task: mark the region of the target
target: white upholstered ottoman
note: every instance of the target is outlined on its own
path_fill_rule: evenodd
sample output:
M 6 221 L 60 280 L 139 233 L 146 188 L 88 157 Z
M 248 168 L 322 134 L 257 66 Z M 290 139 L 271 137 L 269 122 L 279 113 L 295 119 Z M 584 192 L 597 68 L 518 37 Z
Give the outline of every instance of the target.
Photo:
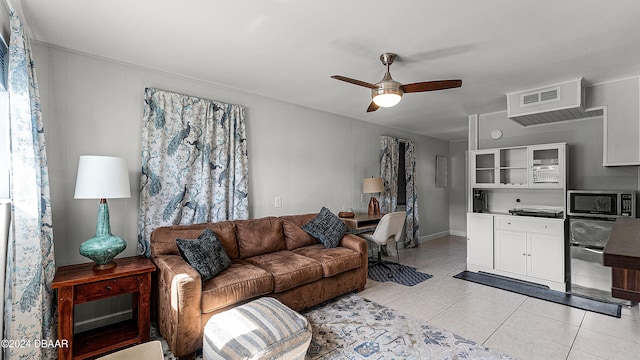
M 212 316 L 206 324 L 204 329 L 203 344 L 203 359 L 304 359 L 312 337 L 311 327 L 307 319 L 290 309 L 274 298 L 264 297 Z

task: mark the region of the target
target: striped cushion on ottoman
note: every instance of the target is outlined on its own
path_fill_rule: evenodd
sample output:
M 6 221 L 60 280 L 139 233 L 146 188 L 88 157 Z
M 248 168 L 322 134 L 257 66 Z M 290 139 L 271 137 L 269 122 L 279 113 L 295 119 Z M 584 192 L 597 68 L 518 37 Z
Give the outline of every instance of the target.
M 311 326 L 306 319 L 277 300 L 269 297 L 264 297 L 212 316 L 205 325 L 203 341 L 203 359 L 304 359 L 306 353 L 311 340 Z

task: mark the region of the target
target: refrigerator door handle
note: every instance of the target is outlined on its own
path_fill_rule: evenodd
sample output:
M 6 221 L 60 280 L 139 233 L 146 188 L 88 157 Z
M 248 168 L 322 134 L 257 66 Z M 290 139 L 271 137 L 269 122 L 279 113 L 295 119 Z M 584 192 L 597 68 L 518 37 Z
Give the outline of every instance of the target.
M 584 247 L 584 250 L 595 253 L 599 254 L 603 254 L 603 250 L 593 249 L 588 247 Z

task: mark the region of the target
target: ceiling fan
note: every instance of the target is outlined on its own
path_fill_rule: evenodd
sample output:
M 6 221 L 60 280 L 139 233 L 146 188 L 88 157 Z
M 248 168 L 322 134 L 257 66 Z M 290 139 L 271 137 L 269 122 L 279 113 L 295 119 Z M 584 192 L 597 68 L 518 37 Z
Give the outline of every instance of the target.
M 392 79 L 389 70 L 390 65 L 392 64 L 397 55 L 393 53 L 384 53 L 380 56 L 380 60 L 387 68 L 383 78 L 380 82 L 374 84 L 338 75 L 330 76 L 332 78 L 365 87 L 370 88 L 373 100 L 367 109 L 367 112 L 375 111 L 381 107 L 392 107 L 399 103 L 404 93 L 411 93 L 441 90 L 460 87 L 462 86 L 462 80 L 442 80 L 421 82 L 409 84 L 402 84 Z

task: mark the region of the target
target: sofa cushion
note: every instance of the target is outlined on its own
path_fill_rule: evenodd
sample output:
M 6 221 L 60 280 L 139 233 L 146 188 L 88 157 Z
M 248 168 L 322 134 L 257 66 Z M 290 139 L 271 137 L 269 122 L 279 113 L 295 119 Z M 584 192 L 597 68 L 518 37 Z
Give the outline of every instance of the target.
M 362 262 L 360 254 L 354 250 L 342 247 L 331 248 L 327 248 L 320 244 L 299 248 L 293 251 L 294 253 L 311 258 L 319 262 L 322 266 L 324 277 L 330 277 L 343 272 L 360 267 Z
M 216 236 L 223 246 L 226 252 L 231 259 L 239 258 L 239 254 L 236 239 L 236 230 L 234 222 L 230 221 L 222 221 L 215 223 L 202 223 L 187 225 L 179 225 L 158 227 L 151 233 L 150 240 L 150 248 L 152 256 L 170 255 L 180 255 L 176 242 L 176 238 L 189 239 L 195 239 L 207 228 L 212 229 Z
M 334 214 L 330 210 L 323 206 L 318 215 L 302 226 L 302 229 L 319 240 L 323 244 L 328 248 L 333 248 L 337 247 L 341 239 L 347 233 L 348 229 L 346 225 Z
M 214 233 L 211 229 L 207 228 L 199 235 L 197 239 L 183 239 L 177 238 L 176 242 L 182 257 L 193 267 L 197 270 L 201 277 L 202 281 L 206 281 L 212 278 L 230 266 L 231 261 Z
M 272 274 L 274 282 L 274 293 L 281 292 L 322 278 L 322 266 L 316 261 L 310 258 L 296 254 L 290 251 L 285 250 L 273 253 L 265 254 L 245 259 L 246 261 L 259 267 Z
M 251 257 L 275 252 L 286 249 L 283 236 L 282 224 L 282 220 L 275 217 L 268 217 L 264 218 L 247 220 L 235 220 L 238 245 L 240 258 L 245 259 Z
M 293 250 L 305 246 L 318 244 L 319 240 L 311 235 L 304 231 L 301 227 L 304 223 L 300 225 L 286 219 L 283 219 L 283 228 L 285 241 L 287 250 Z M 315 215 L 309 219 L 305 223 L 312 219 Z
M 259 296 L 271 293 L 273 290 L 273 278 L 271 274 L 241 259 L 235 259 L 228 268 L 213 278 L 203 283 L 201 303 L 201 308 L 203 313 L 207 313 Z

